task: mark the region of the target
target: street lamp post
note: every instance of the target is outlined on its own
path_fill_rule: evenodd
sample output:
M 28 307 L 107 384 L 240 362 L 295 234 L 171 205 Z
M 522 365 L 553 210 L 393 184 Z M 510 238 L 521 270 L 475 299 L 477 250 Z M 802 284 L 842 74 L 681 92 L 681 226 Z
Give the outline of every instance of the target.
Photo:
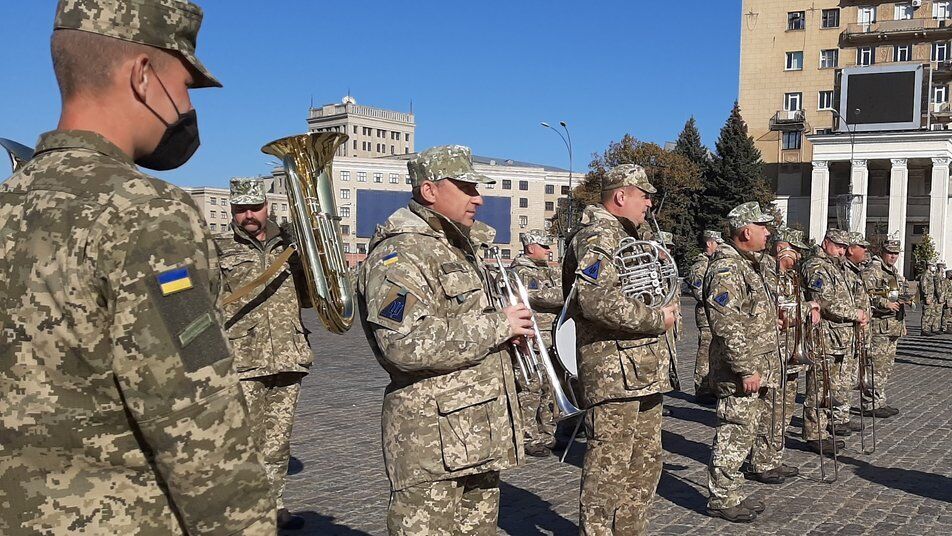
M 569 130 L 565 121 L 560 121 L 559 124 L 565 132 L 564 136 L 559 130 L 552 127 L 546 122 L 540 122 L 541 126 L 549 129 L 558 134 L 567 149 L 569 161 L 569 175 L 567 213 L 566 217 L 567 221 L 567 227 L 566 232 L 570 230 L 574 222 L 573 211 L 574 213 L 573 192 L 573 151 L 571 138 Z
M 844 117 L 834 107 L 829 110 L 846 128 L 850 139 L 850 144 L 851 148 L 850 153 L 850 193 L 842 196 L 837 201 L 838 208 L 845 204 L 845 218 L 847 227 L 850 231 L 854 228 L 853 219 L 854 204 L 863 203 L 863 195 L 859 194 L 853 194 L 853 173 L 852 169 L 855 153 L 855 131 Z M 860 222 L 855 226 L 865 235 L 865 222 Z M 842 228 L 843 221 L 838 221 L 838 225 Z M 860 113 L 860 109 L 857 108 L 855 112 Z

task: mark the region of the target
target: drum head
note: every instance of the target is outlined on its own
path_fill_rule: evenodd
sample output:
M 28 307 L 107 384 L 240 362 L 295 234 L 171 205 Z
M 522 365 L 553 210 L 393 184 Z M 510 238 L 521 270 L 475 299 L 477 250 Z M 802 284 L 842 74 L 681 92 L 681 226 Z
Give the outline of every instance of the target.
M 557 357 L 565 370 L 574 378 L 578 378 L 578 372 L 576 346 L 576 326 L 574 320 L 569 318 L 559 325 L 556 331 L 555 338 L 555 344 Z

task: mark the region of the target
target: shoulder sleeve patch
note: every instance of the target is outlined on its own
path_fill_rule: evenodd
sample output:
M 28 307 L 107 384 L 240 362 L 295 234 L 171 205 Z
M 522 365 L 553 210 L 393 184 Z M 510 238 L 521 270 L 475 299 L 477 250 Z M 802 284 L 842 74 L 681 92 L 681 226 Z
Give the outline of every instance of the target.
M 729 302 L 729 292 L 722 292 L 715 297 L 714 300 L 717 304 L 725 308 Z
M 405 312 L 408 306 L 416 298 L 405 289 L 395 287 L 390 290 L 387 296 L 383 301 L 384 305 L 377 316 L 399 323 L 403 322 Z
M 589 278 L 593 280 L 597 280 L 599 276 L 601 269 L 601 259 L 598 259 L 582 271 L 582 274 Z
M 824 282 L 822 276 L 817 276 L 811 280 L 809 284 L 809 288 L 817 291 L 822 290 Z
M 691 286 L 694 288 L 699 289 L 703 286 L 702 285 L 703 282 L 701 278 L 695 278 L 695 279 L 691 281 Z
M 535 290 L 539 289 L 539 282 L 536 278 L 532 278 L 529 282 L 527 288 L 531 290 Z

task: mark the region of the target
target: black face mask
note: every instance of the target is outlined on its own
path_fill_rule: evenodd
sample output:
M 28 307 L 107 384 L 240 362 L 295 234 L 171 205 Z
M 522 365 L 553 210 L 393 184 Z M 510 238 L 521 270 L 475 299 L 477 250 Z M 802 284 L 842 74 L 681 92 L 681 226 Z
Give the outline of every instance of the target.
M 162 171 L 174 169 L 184 165 L 196 151 L 200 144 L 196 111 L 192 109 L 184 113 L 180 112 L 162 82 L 156 74 L 156 78 L 178 115 L 177 119 L 171 123 L 166 122 L 161 116 L 150 107 L 149 108 L 166 126 L 166 130 L 155 149 L 151 154 L 138 158 L 135 162 L 139 165 L 153 170 Z

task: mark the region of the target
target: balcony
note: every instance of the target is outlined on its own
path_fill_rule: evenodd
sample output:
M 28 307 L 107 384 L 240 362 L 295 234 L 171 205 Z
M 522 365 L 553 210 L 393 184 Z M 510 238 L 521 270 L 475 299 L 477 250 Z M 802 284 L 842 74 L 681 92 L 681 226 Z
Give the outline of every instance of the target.
M 803 110 L 779 110 L 773 117 L 770 122 L 770 130 L 775 131 L 795 131 L 804 129 L 805 115 Z
M 952 20 L 946 19 L 920 18 L 881 21 L 877 22 L 849 24 L 841 35 L 840 40 L 842 45 L 848 45 L 862 43 L 874 43 L 879 41 L 916 39 L 929 40 L 952 36 Z

